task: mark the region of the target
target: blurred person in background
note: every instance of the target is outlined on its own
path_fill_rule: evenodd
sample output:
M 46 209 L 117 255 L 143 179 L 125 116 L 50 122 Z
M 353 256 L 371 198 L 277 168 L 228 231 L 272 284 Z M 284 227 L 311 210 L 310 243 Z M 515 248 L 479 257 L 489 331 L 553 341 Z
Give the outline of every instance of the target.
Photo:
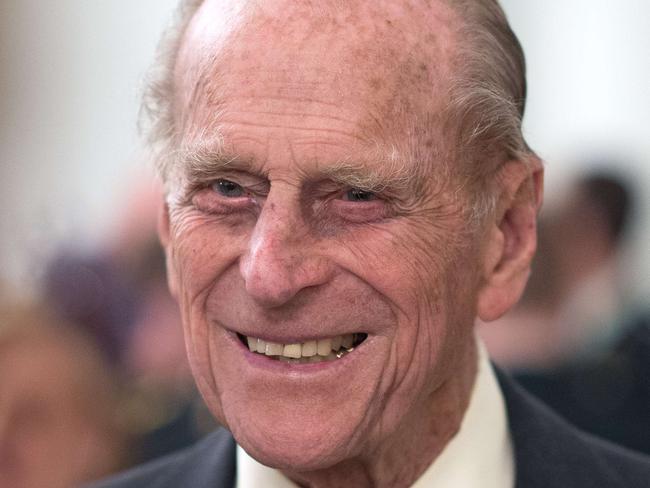
M 133 464 L 146 461 L 190 445 L 214 425 L 194 387 L 186 356 L 178 307 L 167 289 L 164 255 L 156 234 L 157 199 L 161 190 L 146 176 L 141 175 L 126 197 L 121 211 L 117 212 L 116 226 L 102 248 L 83 253 L 71 247 L 60 253 L 50 264 L 43 283 L 45 300 L 62 316 L 91 335 L 119 378 L 120 402 L 116 410 L 117 420 L 131 439 L 127 462 Z
M 538 252 L 533 262 L 532 275 L 522 300 L 512 312 L 493 324 L 484 324 L 480 331 L 495 361 L 514 372 L 521 383 L 573 423 L 590 432 L 637 450 L 650 453 L 650 311 L 627 305 L 623 290 L 624 277 L 620 259 L 625 238 L 634 222 L 634 193 L 628 180 L 612 169 L 585 174 L 576 181 L 562 202 L 544 215 L 540 224 Z
M 122 458 L 125 449 L 124 438 L 113 416 L 117 406 L 116 386 L 103 357 L 91 339 L 77 329 L 61 322 L 55 315 L 41 307 L 5 303 L 0 306 L 0 488 L 68 488 L 107 474 L 125 465 Z
M 611 171 L 583 175 L 569 192 L 567 200 L 555 214 L 549 214 L 547 222 L 549 241 L 554 257 L 560 296 L 564 296 L 564 301 L 560 304 L 557 315 L 564 351 L 560 351 L 558 360 L 581 360 L 608 350 L 620 336 L 627 312 L 624 301 L 621 261 L 623 247 L 629 226 L 634 216 L 633 193 L 625 178 Z

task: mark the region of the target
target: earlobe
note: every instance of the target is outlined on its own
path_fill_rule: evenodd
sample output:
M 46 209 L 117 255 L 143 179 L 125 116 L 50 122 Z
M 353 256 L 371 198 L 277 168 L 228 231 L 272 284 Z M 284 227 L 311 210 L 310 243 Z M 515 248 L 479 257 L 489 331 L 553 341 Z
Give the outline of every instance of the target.
M 480 319 L 486 322 L 497 319 L 513 306 L 519 299 L 526 285 L 530 271 L 530 266 L 536 247 L 536 218 L 542 199 L 543 177 L 543 169 L 540 161 L 536 158 L 531 162 L 512 161 L 503 166 L 498 177 L 499 198 L 494 221 L 486 233 L 486 241 L 483 253 L 483 281 L 479 291 L 477 311 Z

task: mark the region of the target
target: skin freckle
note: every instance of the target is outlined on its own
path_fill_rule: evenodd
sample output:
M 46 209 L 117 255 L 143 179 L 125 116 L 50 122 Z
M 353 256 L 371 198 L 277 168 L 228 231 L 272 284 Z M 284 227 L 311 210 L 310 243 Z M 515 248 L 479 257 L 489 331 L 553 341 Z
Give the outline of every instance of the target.
M 375 77 L 370 80 L 370 86 L 376 91 L 380 90 L 383 86 L 382 80 L 379 78 Z

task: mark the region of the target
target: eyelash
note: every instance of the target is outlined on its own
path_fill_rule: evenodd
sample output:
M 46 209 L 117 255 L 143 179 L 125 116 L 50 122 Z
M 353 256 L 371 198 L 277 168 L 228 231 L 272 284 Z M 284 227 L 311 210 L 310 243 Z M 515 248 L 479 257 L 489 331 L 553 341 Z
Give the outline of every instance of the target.
M 380 197 L 376 193 L 356 188 L 351 188 L 344 193 L 345 198 L 349 195 L 356 195 L 356 198 L 344 199 L 346 201 L 361 203 L 376 201 Z

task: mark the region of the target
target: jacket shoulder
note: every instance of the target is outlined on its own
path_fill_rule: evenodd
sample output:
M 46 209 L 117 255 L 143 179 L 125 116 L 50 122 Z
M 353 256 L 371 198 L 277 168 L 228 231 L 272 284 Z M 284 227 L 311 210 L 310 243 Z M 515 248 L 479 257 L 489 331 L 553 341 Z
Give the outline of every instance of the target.
M 146 486 L 148 488 L 175 488 L 181 486 L 227 488 L 234 486 L 236 469 L 235 464 L 235 443 L 229 432 L 224 429 L 219 429 L 191 447 L 169 455 L 92 484 L 86 488 L 138 488 Z
M 573 488 L 650 488 L 650 458 L 597 438 L 581 431 L 569 424 L 536 399 L 522 389 L 503 373 L 497 372 L 506 403 L 516 462 L 518 488 L 557 488 L 569 486 Z
M 621 486 L 636 488 L 646 488 L 650 487 L 650 458 L 644 454 L 638 453 L 586 434 L 582 434 L 589 439 L 595 454 L 599 456 L 602 460 L 603 464 L 607 464 L 615 473 L 617 478 L 622 482 Z

